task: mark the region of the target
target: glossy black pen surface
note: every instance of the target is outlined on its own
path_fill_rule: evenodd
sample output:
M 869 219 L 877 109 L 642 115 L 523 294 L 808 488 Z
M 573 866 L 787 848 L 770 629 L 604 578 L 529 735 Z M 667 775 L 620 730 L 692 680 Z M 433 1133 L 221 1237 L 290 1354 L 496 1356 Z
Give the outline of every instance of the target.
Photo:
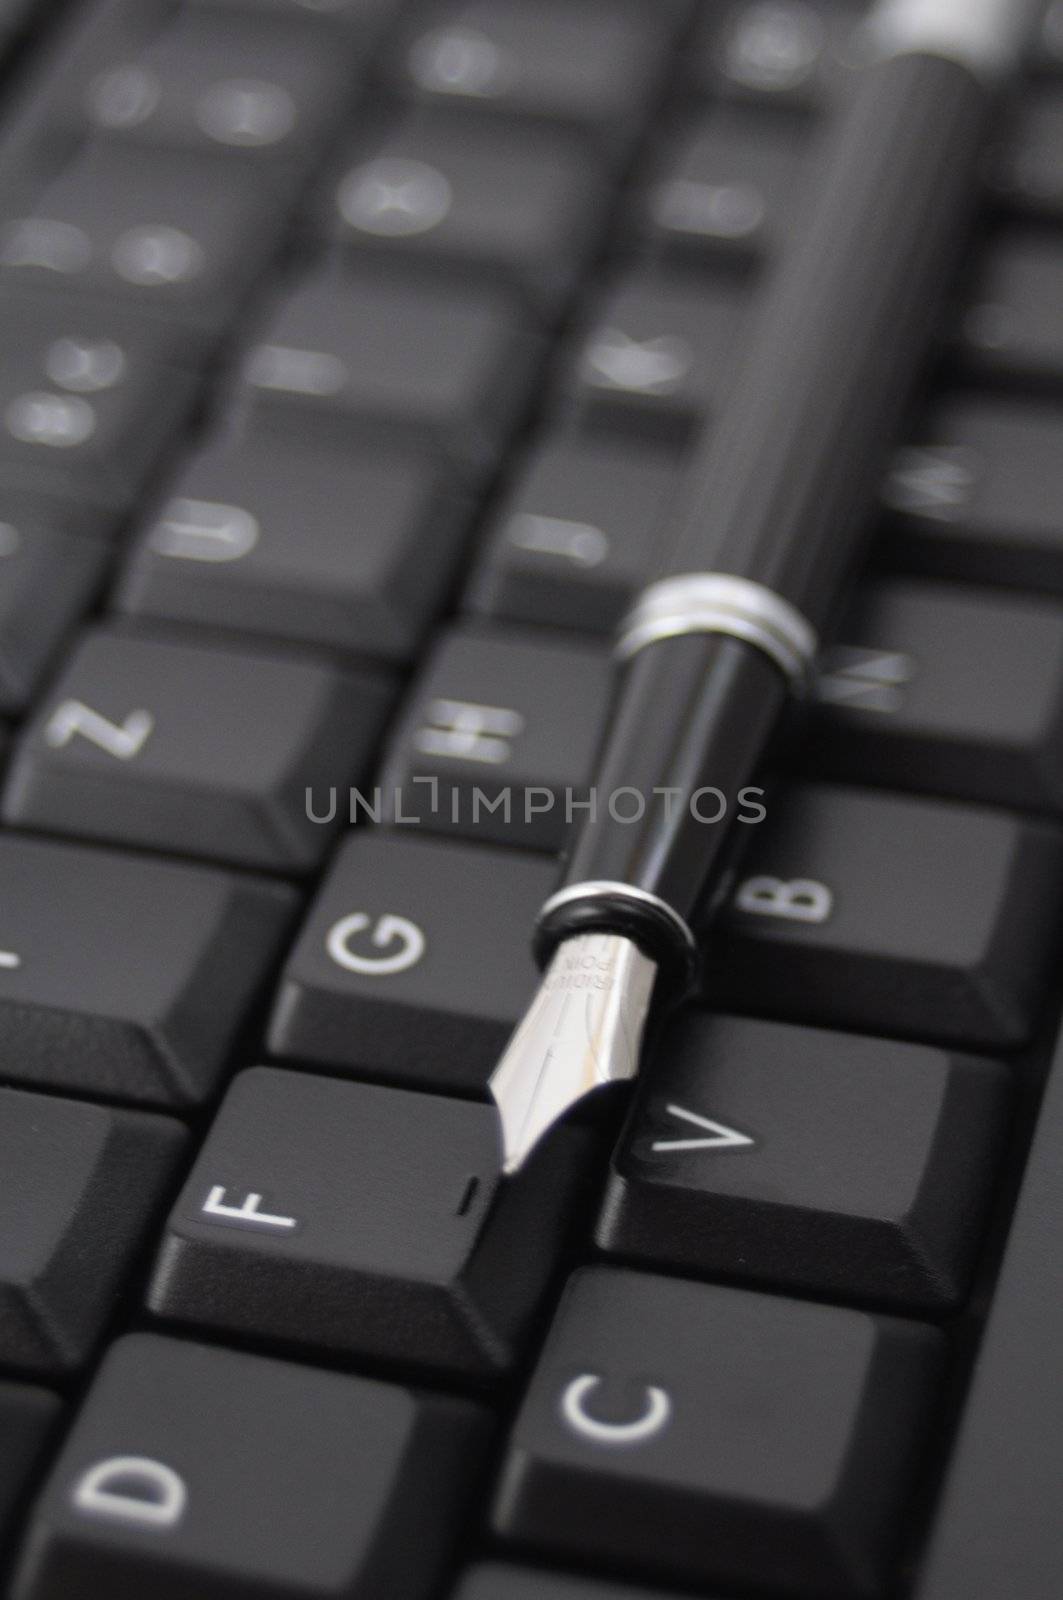
M 829 619 L 871 529 L 869 514 L 906 404 L 931 352 L 931 340 L 961 261 L 979 188 L 981 155 L 992 103 L 983 86 L 961 66 L 941 58 L 912 55 L 867 68 L 823 155 L 821 200 L 789 257 L 780 264 L 732 396 L 692 466 L 667 568 L 671 572 L 721 571 L 750 578 L 783 596 L 819 628 Z
M 657 895 L 682 917 L 689 920 L 739 815 L 755 817 L 759 797 L 746 794 L 788 694 L 783 676 L 757 649 L 724 635 L 689 635 L 660 643 L 637 654 L 622 672 L 616 711 L 597 774 L 596 811 L 582 827 L 566 869 L 566 883 L 619 882 Z M 603 904 L 589 900 L 562 909 L 561 924 L 569 931 L 603 927 Z M 626 908 L 615 903 L 607 911 L 615 931 L 621 931 Z M 557 924 L 547 918 L 540 930 L 548 948 Z M 667 929 L 654 951 L 671 952 Z
M 695 458 L 663 574 L 728 573 L 770 589 L 797 608 L 818 631 L 831 618 L 863 552 L 888 449 L 927 357 L 933 328 L 960 263 L 992 101 L 985 85 L 961 65 L 939 57 L 913 54 L 865 68 L 823 154 L 822 202 L 766 292 L 766 310 L 725 413 Z M 567 864 L 564 887 L 610 883 L 631 886 L 688 919 L 718 867 L 725 843 L 794 685 L 754 644 L 715 634 L 692 634 L 648 643 L 621 671 L 615 710 L 597 769 L 597 812 L 585 819 Z M 593 890 L 547 911 L 537 931 L 541 959 L 572 932 L 607 929 L 629 935 L 666 968 L 682 966 L 682 939 L 651 904 Z M 715 824 L 704 820 L 719 804 L 705 789 L 719 790 L 726 810 Z

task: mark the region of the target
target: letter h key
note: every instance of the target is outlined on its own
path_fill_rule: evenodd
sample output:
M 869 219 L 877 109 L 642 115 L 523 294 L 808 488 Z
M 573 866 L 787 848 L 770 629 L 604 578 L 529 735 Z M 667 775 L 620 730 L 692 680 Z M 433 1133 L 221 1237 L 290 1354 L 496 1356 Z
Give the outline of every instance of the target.
M 471 627 L 450 631 L 429 659 L 391 744 L 382 786 L 398 821 L 417 821 L 424 830 L 463 833 L 475 839 L 555 851 L 563 844 L 571 796 L 584 794 L 610 686 L 610 663 L 604 652 L 526 633 L 483 633 Z
M 511 758 L 514 740 L 525 730 L 525 718 L 515 710 L 463 701 L 437 699 L 430 703 L 425 724 L 415 735 L 415 747 L 423 753 L 491 764 L 503 764 Z

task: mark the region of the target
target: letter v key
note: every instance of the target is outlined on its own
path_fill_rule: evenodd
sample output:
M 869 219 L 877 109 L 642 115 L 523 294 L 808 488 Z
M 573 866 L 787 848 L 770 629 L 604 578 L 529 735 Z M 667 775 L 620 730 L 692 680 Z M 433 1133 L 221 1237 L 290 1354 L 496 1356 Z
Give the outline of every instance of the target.
M 751 1136 L 673 1104 L 668 1104 L 665 1109 L 668 1115 L 705 1130 L 707 1137 L 656 1140 L 650 1148 L 655 1152 L 672 1151 L 684 1151 L 752 1147 L 755 1142 Z

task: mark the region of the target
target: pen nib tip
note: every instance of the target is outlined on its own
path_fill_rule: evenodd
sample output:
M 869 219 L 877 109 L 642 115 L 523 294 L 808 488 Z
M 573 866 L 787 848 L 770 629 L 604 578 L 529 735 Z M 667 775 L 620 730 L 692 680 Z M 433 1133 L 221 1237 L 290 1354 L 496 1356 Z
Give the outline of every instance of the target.
M 637 1072 L 643 1032 L 657 967 L 632 941 L 614 934 L 592 933 L 573 936 L 558 947 L 524 1018 L 512 1036 L 488 1085 L 499 1111 L 503 1146 L 503 1171 L 509 1176 L 518 1171 L 544 1134 L 574 1105 L 598 1087 L 633 1077 Z

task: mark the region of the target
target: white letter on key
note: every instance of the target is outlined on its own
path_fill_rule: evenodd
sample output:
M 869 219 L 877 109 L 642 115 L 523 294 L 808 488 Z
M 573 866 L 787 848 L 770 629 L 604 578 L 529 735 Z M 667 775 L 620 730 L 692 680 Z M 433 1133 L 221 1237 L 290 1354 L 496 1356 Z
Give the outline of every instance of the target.
M 297 1227 L 297 1218 L 263 1212 L 259 1210 L 262 1199 L 262 1194 L 249 1192 L 238 1207 L 224 1203 L 226 1190 L 224 1186 L 217 1185 L 212 1187 L 201 1208 L 203 1214 L 239 1224 L 284 1230 Z

